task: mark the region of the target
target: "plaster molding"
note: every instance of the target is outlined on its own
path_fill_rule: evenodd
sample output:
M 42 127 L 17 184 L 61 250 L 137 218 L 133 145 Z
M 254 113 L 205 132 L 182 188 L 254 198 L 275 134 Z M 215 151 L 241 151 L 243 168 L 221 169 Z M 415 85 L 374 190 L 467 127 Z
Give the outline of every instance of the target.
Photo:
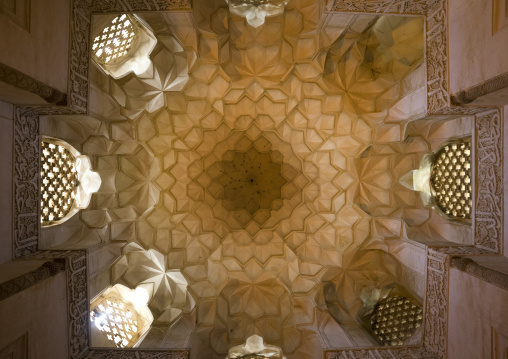
M 470 258 L 456 257 L 451 260 L 452 267 L 456 268 L 471 275 L 491 284 L 495 285 L 505 290 L 508 290 L 508 274 L 503 273 L 483 266 L 479 264 Z
M 122 12 L 145 11 L 181 10 L 192 10 L 191 0 L 105 0 L 94 0 L 93 7 L 93 12 Z
M 403 0 L 387 1 L 379 0 L 375 1 L 369 0 L 361 0 L 357 1 L 345 0 L 335 0 L 335 1 L 332 7 L 332 11 L 343 12 L 362 12 L 394 14 L 418 14 L 423 15 L 427 13 L 429 7 L 441 1 L 439 0 Z
M 0 64 L 0 81 L 16 87 L 23 90 L 28 91 L 40 97 L 50 104 L 67 105 L 66 94 L 43 83 L 19 71 L 1 63 Z
M 449 273 L 449 267 L 450 263 L 449 256 L 434 249 L 430 248 L 427 253 L 427 284 L 425 308 L 425 318 L 423 346 L 427 352 L 434 353 L 433 358 L 446 358 L 447 344 L 447 332 L 448 328 L 447 321 L 448 317 Z
M 484 82 L 472 87 L 454 94 L 451 98 L 451 104 L 458 106 L 468 104 L 474 101 L 478 98 L 489 94 L 502 89 L 508 87 L 508 72 L 499 75 L 494 77 Z
M 476 116 L 475 128 L 476 156 L 476 163 L 474 167 L 476 171 L 475 183 L 477 196 L 474 203 L 475 206 L 474 229 L 475 236 L 474 241 L 476 247 L 485 249 L 496 253 L 500 253 L 502 248 L 503 234 L 503 210 L 504 206 L 503 173 L 503 123 L 500 110 L 496 109 Z
M 429 1 L 426 25 L 427 77 L 427 110 L 428 114 L 437 114 L 443 109 L 450 107 L 449 84 L 448 78 L 449 76 L 448 59 L 447 16 L 447 0 L 440 1 Z
M 190 354 L 188 350 L 175 350 L 171 351 L 165 350 L 135 350 L 119 349 L 117 350 L 93 350 L 84 358 L 89 359 L 185 359 L 189 358 L 189 354 Z
M 438 248 L 434 247 L 435 250 L 441 253 L 442 253 L 454 256 L 455 255 L 493 255 L 492 251 L 480 248 L 478 248 L 474 246 L 459 246 L 455 247 L 442 247 Z
M 87 112 L 89 83 L 88 77 L 89 73 L 90 38 L 92 6 L 94 0 L 74 0 L 72 3 L 70 25 L 70 55 L 68 103 L 69 107 L 83 114 Z
M 432 358 L 425 355 L 423 349 L 419 347 L 411 348 L 388 348 L 373 348 L 355 349 L 333 350 L 327 351 L 325 355 L 325 359 L 367 359 L 376 358 L 403 359 L 411 359 Z
M 39 199 L 40 147 L 39 124 L 39 118 L 38 114 L 28 109 L 22 108 L 16 108 L 14 115 L 14 142 L 13 188 L 14 250 L 14 257 L 17 258 L 31 254 L 37 251 L 40 222 L 38 213 Z
M 12 279 L 0 284 L 0 301 L 4 300 L 37 284 L 57 274 L 65 269 L 64 263 L 57 261 L 49 261 L 44 263 L 36 269 Z

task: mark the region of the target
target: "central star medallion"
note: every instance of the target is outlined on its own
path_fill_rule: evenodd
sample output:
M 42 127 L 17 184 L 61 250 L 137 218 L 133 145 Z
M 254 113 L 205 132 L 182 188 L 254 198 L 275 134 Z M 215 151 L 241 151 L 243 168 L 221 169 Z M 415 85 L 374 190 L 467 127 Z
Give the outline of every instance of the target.
M 254 215 L 259 209 L 270 209 L 273 201 L 282 198 L 282 187 L 288 182 L 281 173 L 282 165 L 274 161 L 272 157 L 271 151 L 265 152 L 259 152 L 255 147 L 251 147 L 245 152 L 235 152 L 232 159 L 233 160 L 220 162 L 222 173 L 217 180 L 223 188 L 223 199 L 227 201 L 227 210 L 238 210 L 245 209 L 250 215 Z

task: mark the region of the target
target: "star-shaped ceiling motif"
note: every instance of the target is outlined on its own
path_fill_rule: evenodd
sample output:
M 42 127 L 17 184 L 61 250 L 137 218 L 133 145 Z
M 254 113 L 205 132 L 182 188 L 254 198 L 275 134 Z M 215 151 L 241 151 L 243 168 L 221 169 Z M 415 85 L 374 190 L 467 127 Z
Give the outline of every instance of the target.
M 282 186 L 288 182 L 281 174 L 281 164 L 273 161 L 271 152 L 260 152 L 252 146 L 247 152 L 234 152 L 232 160 L 228 161 L 222 161 L 220 164 L 223 173 L 218 177 L 218 181 L 223 187 L 223 193 L 224 204 L 228 210 L 236 210 L 245 209 L 252 215 L 260 209 L 270 209 L 273 201 L 281 199 L 281 195 Z

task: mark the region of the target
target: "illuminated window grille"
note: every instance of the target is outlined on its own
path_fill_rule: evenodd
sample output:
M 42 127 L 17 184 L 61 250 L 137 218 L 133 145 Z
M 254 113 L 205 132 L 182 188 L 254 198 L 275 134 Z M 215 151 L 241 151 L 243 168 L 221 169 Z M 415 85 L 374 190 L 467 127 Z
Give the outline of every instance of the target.
M 91 320 L 99 330 L 107 336 L 108 340 L 115 344 L 116 347 L 121 348 L 127 347 L 133 343 L 133 341 L 138 339 L 137 335 L 139 330 L 136 312 L 130 305 L 119 300 L 111 299 L 105 299 L 94 309 L 90 313 Z
M 420 327 L 422 323 L 422 309 L 414 304 L 406 298 L 401 296 L 395 296 L 387 299 L 379 303 L 376 307 L 373 315 L 371 319 L 372 330 L 380 342 L 385 346 L 390 346 L 403 345 L 405 341 L 415 333 L 416 329 Z
M 92 47 L 93 52 L 99 61 L 107 64 L 110 63 L 115 62 L 125 57 L 129 52 L 136 37 L 136 32 L 131 19 L 125 14 L 123 14 L 114 18 L 109 26 L 105 27 L 100 35 L 95 37 Z
M 436 153 L 431 169 L 431 184 L 434 199 L 439 209 L 449 216 L 458 218 L 471 219 L 472 209 L 472 193 L 471 150 L 471 143 L 470 139 L 462 139 L 446 145 Z
M 41 171 L 41 224 L 48 225 L 55 221 L 63 219 L 69 212 L 72 208 L 77 194 L 78 178 L 77 172 L 75 166 L 76 160 L 72 154 L 62 146 L 42 141 Z

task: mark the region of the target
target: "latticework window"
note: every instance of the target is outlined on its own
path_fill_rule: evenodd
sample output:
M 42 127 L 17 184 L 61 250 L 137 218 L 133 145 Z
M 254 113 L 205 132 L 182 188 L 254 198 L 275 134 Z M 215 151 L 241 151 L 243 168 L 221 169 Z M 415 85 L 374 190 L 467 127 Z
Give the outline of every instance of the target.
M 138 339 L 137 335 L 139 330 L 136 312 L 130 305 L 115 299 L 105 299 L 94 309 L 90 313 L 91 320 L 99 330 L 107 336 L 108 340 L 115 344 L 116 347 L 121 348 L 128 347 L 133 341 Z
M 439 209 L 447 215 L 451 217 L 466 219 L 471 219 L 472 209 L 472 193 L 471 150 L 471 143 L 470 139 L 460 139 L 444 146 L 436 153 L 434 161 L 431 168 L 431 174 L 430 176 L 434 199 Z
M 41 223 L 44 225 L 49 225 L 56 221 L 63 219 L 71 210 L 75 200 L 78 183 L 77 171 L 75 165 L 76 161 L 73 155 L 65 148 L 59 145 L 43 141 L 42 144 L 41 169 Z
M 388 346 L 403 345 L 405 341 L 415 333 L 416 329 L 420 327 L 422 323 L 422 309 L 417 306 L 403 296 L 395 296 L 387 299 L 379 303 L 376 307 L 373 315 L 371 319 L 372 330 L 382 344 Z
M 136 36 L 136 32 L 131 19 L 125 14 L 123 14 L 114 18 L 109 26 L 105 27 L 100 35 L 95 37 L 92 47 L 92 51 L 98 60 L 106 64 L 120 60 L 128 54 L 132 46 Z

